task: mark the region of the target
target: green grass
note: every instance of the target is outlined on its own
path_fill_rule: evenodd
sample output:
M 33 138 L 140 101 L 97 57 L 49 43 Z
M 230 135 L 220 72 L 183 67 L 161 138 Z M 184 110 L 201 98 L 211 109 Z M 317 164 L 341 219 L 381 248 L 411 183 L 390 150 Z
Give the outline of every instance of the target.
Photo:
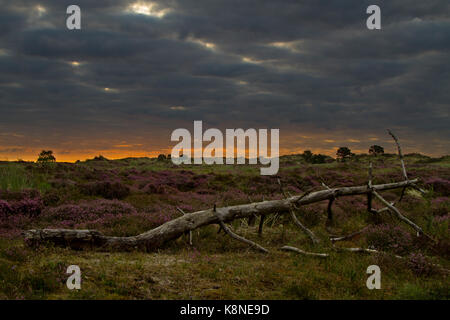
M 116 252 L 76 251 L 49 246 L 34 249 L 25 246 L 20 236 L 9 238 L 0 236 L 0 299 L 406 299 L 449 299 L 450 281 L 443 273 L 417 274 L 403 261 L 389 255 L 373 255 L 332 251 L 324 225 L 326 218 L 326 202 L 303 207 L 297 216 L 322 239 L 321 245 L 314 247 L 310 245 L 308 238 L 281 218 L 267 217 L 262 238 L 257 236 L 257 225 L 249 228 L 246 221 L 236 221 L 231 225 L 237 233 L 269 249 L 270 254 L 266 255 L 257 252 L 221 233 L 217 234 L 218 226 L 207 226 L 193 232 L 194 247 L 189 246 L 184 236 L 155 252 Z M 112 169 L 124 173 L 133 168 L 139 171 L 188 170 L 198 175 L 212 173 L 210 187 L 217 191 L 214 195 L 218 204 L 248 202 L 248 199 L 220 199 L 221 193 L 232 188 L 247 192 L 260 175 L 258 166 L 186 166 L 174 167 L 170 161 L 158 161 L 154 159 L 128 159 L 112 161 L 91 161 L 74 164 L 56 164 L 52 167 L 42 169 L 35 165 L 12 163 L 0 164 L 0 189 L 15 191 L 31 188 L 47 194 L 58 194 L 63 204 L 85 199 L 74 186 L 55 190 L 48 181 L 55 178 L 66 179 L 81 183 L 91 181 L 83 175 L 101 172 L 108 174 Z M 433 222 L 434 209 L 448 212 L 449 204 L 443 204 L 441 209 L 432 206 L 432 200 L 443 195 L 435 194 L 428 186 L 422 186 L 431 192 L 424 196 L 410 190 L 398 208 L 439 242 L 441 247 L 421 248 L 420 252 L 432 257 L 433 261 L 449 269 L 448 253 L 449 235 L 448 223 L 437 224 Z M 369 157 L 361 157 L 357 162 L 308 165 L 296 156 L 289 156 L 289 165 L 285 165 L 286 158 L 281 158 L 280 176 L 297 181 L 319 175 L 328 184 L 335 183 L 334 178 L 350 172 L 355 183 L 366 184 Z M 340 197 L 334 204 L 334 213 L 339 219 L 333 227 L 337 234 L 349 234 L 376 220 L 366 212 L 364 206 L 358 207 Z M 148 194 L 135 191 L 123 200 L 142 210 L 161 204 L 174 208 L 180 199 L 198 211 L 211 205 L 191 197 L 195 190 L 191 193 L 179 192 L 174 199 L 172 194 Z M 431 161 L 419 156 L 405 156 L 406 168 L 414 166 L 414 176 L 425 177 L 442 175 L 448 179 L 449 157 Z M 93 225 L 100 230 L 115 235 L 131 235 L 146 231 L 145 224 L 125 217 L 104 225 Z M 393 156 L 378 159 L 387 167 L 374 169 L 375 181 L 381 173 L 387 179 L 400 172 L 399 160 Z M 82 290 L 68 290 L 65 283 L 68 276 L 65 271 L 69 265 L 79 265 L 82 273 Z M 382 274 L 381 290 L 370 290 L 366 287 L 367 267 L 374 264 L 380 266 Z M 283 245 L 290 245 L 310 251 L 331 253 L 330 259 L 320 259 L 278 250 Z M 351 247 L 367 247 L 364 237 L 336 245 Z M 50 222 L 38 220 L 25 222 L 23 228 L 47 227 Z M 386 213 L 380 217 L 381 222 L 401 225 L 395 218 Z M 252 194 L 253 201 L 275 197 L 264 192 Z M 393 200 L 401 194 L 399 190 L 382 193 Z M 131 187 L 133 180 L 122 178 Z M 364 204 L 365 197 L 355 199 Z M 280 189 L 275 185 L 275 194 Z
M 26 189 L 36 189 L 40 191 L 40 192 L 44 192 L 50 188 L 50 184 L 48 183 L 46 175 L 42 173 L 38 173 L 34 170 L 29 171 L 27 172 L 23 165 L 14 163 L 10 163 L 5 165 L 0 166 L 0 189 L 4 190 L 13 191 L 20 191 Z
M 272 252 L 268 255 L 255 252 L 221 235 L 215 238 L 194 236 L 195 249 L 190 248 L 182 241 L 156 253 L 131 252 L 127 253 L 79 252 L 56 248 L 42 248 L 37 251 L 24 247 L 20 241 L 5 244 L 14 254 L 2 254 L 0 260 L 0 298 L 51 299 L 337 299 L 448 299 L 448 282 L 439 275 L 418 278 L 394 259 L 350 253 L 334 254 L 328 261 L 279 251 L 273 234 L 270 230 L 261 242 Z M 82 290 L 67 290 L 65 269 L 72 264 L 79 265 L 82 273 Z M 371 264 L 379 265 L 382 272 L 382 290 L 368 290 L 365 284 L 367 278 L 366 269 Z M 290 230 L 287 238 L 293 242 L 303 241 L 294 230 Z

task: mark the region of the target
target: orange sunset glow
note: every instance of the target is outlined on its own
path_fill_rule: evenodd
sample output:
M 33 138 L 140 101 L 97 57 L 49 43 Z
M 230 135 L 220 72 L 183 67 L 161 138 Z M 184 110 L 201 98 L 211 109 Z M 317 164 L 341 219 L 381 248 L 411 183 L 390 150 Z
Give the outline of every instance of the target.
M 96 156 L 101 155 L 109 159 L 119 159 L 131 157 L 156 157 L 160 154 L 170 154 L 172 149 L 176 142 L 170 142 L 170 133 L 165 140 L 147 141 L 142 137 L 136 144 L 131 140 L 112 140 L 86 141 L 78 146 L 76 142 L 65 142 L 52 145 L 46 144 L 39 146 L 24 147 L 17 142 L 28 140 L 23 136 L 17 134 L 13 136 L 16 144 L 8 146 L 0 146 L 0 160 L 14 161 L 19 159 L 27 161 L 35 161 L 40 151 L 44 149 L 53 150 L 58 161 L 67 162 L 73 162 L 80 160 L 92 159 Z M 335 157 L 337 149 L 342 146 L 348 146 L 355 153 L 368 153 L 369 146 L 376 144 L 384 146 L 386 152 L 396 153 L 395 146 L 388 136 L 378 135 L 359 135 L 360 139 L 348 138 L 344 135 L 330 134 L 302 134 L 293 132 L 289 133 L 281 131 L 280 138 L 280 155 L 299 154 L 306 150 Z M 425 140 L 422 145 L 415 140 L 403 137 L 404 153 L 424 153 L 431 156 L 441 156 L 446 154 L 446 147 L 434 148 L 444 142 L 436 141 L 431 149 Z M 209 144 L 205 141 L 203 147 Z

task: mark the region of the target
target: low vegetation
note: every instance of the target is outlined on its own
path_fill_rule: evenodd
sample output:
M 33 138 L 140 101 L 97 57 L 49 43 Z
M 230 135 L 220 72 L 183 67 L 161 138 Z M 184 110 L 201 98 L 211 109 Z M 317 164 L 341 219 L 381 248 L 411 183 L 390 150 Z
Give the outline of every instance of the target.
M 258 237 L 258 223 L 249 226 L 248 221 L 235 221 L 232 226 L 235 232 L 259 243 L 272 252 L 268 255 L 256 252 L 218 232 L 218 226 L 209 226 L 193 232 L 193 246 L 183 237 L 154 253 L 127 252 L 74 251 L 56 247 L 29 248 L 24 242 L 21 233 L 31 228 L 57 228 L 96 229 L 108 235 L 121 236 L 136 235 L 181 215 L 177 207 L 187 212 L 220 206 L 283 198 L 276 177 L 261 176 L 257 165 L 198 166 L 192 165 L 174 166 L 170 160 L 164 157 L 114 160 L 102 157 L 73 164 L 48 161 L 43 163 L 5 162 L 0 164 L 0 298 L 11 299 L 301 299 L 449 299 L 449 277 L 442 269 L 449 269 L 450 243 L 449 223 L 450 211 L 450 157 L 435 159 L 413 153 L 404 157 L 410 178 L 421 178 L 420 186 L 428 192 L 424 195 L 412 190 L 407 192 L 398 208 L 436 240 L 434 244 L 424 242 L 387 212 L 374 216 L 366 211 L 366 197 L 357 196 L 337 199 L 334 204 L 335 224 L 330 227 L 335 234 L 344 235 L 371 224 L 361 235 L 335 246 L 375 248 L 386 254 L 332 253 L 330 259 L 320 259 L 277 250 L 282 245 L 290 245 L 313 251 L 321 251 L 321 245 L 330 245 L 325 227 L 327 202 L 301 207 L 298 218 L 322 239 L 323 244 L 313 248 L 306 236 L 280 216 L 275 215 L 265 221 L 262 237 Z M 345 155 L 345 161 L 337 162 L 328 157 L 308 153 L 281 157 L 279 176 L 287 193 L 301 194 L 310 189 L 321 190 L 323 183 L 330 187 L 367 184 L 367 163 L 372 160 L 374 167 L 374 183 L 386 183 L 402 180 L 397 157 L 377 151 L 374 155 Z M 65 284 L 67 266 L 80 265 L 82 273 L 82 290 L 68 290 Z M 382 272 L 382 290 L 368 290 L 366 286 L 366 268 L 373 264 L 379 265 Z M 401 190 L 383 193 L 388 201 L 398 199 Z

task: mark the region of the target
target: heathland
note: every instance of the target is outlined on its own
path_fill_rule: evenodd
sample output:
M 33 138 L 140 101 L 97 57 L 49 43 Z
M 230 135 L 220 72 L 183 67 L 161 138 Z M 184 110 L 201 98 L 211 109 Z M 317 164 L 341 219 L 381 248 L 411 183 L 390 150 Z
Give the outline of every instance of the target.
M 413 189 L 407 191 L 397 208 L 433 238 L 434 242 L 426 241 L 387 211 L 374 215 L 367 211 L 366 196 L 339 197 L 334 203 L 334 224 L 326 228 L 327 202 L 303 206 L 297 212 L 298 218 L 321 238 L 321 244 L 316 246 L 282 215 L 273 214 L 265 219 L 262 236 L 258 235 L 258 222 L 249 225 L 247 220 L 234 221 L 231 227 L 237 233 L 262 245 L 270 250 L 269 254 L 260 253 L 218 231 L 219 227 L 212 225 L 193 231 L 193 245 L 189 245 L 187 237 L 181 237 L 154 252 L 104 252 L 96 250 L 77 251 L 53 246 L 28 247 L 24 242 L 22 232 L 29 229 L 42 228 L 95 229 L 107 235 L 122 236 L 137 235 L 182 215 L 177 208 L 190 212 L 211 208 L 215 203 L 218 207 L 283 198 L 276 177 L 261 176 L 258 165 L 175 165 L 168 159 L 138 158 L 108 160 L 102 157 L 75 163 L 0 162 L 0 299 L 446 299 L 450 297 L 448 275 L 450 251 L 450 157 L 432 158 L 416 154 L 404 156 L 409 178 L 420 178 L 419 186 L 427 191 L 424 195 Z M 319 164 L 308 163 L 302 155 L 281 156 L 278 176 L 287 192 L 294 194 L 331 187 L 365 185 L 368 180 L 368 162 L 373 161 L 373 184 L 403 180 L 398 158 L 394 155 L 369 156 L 363 155 L 354 156 L 344 162 L 329 161 Z M 384 253 L 374 254 L 331 251 L 327 260 L 278 250 L 281 246 L 288 245 L 316 252 L 324 252 L 330 247 L 328 232 L 338 235 L 349 234 L 368 225 L 364 232 L 348 241 L 336 243 L 337 247 L 373 248 Z M 371 265 L 378 265 L 382 271 L 381 290 L 370 290 L 366 287 L 367 269 Z M 66 286 L 68 265 L 78 265 L 82 273 L 81 290 L 69 290 Z M 400 190 L 384 191 L 383 196 L 389 201 L 398 200 Z M 374 201 L 374 205 L 379 208 L 383 205 Z

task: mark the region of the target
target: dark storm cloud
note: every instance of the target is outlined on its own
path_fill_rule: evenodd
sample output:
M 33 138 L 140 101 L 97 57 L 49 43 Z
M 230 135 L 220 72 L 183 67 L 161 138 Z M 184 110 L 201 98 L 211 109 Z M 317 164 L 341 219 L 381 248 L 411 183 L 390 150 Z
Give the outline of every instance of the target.
M 382 31 L 371 31 L 366 28 L 366 9 L 373 1 L 314 0 L 304 1 L 170 0 L 148 2 L 147 12 L 165 12 L 164 16 L 140 14 L 130 11 L 131 5 L 144 1 L 81 0 L 75 1 L 82 9 L 82 31 L 70 31 L 65 28 L 66 8 L 73 2 L 56 0 L 29 1 L 25 0 L 0 1 L 0 131 L 13 132 L 19 127 L 25 135 L 32 134 L 43 140 L 48 139 L 47 127 L 57 131 L 63 129 L 69 141 L 81 132 L 123 135 L 154 130 L 167 137 L 163 144 L 170 144 L 168 134 L 182 124 L 201 119 L 211 126 L 224 127 L 274 127 L 289 130 L 296 127 L 314 132 L 381 132 L 388 127 L 396 129 L 408 137 L 440 137 L 439 152 L 424 143 L 426 152 L 445 153 L 450 149 L 448 124 L 450 93 L 450 3 L 446 0 L 417 1 L 395 0 L 377 2 L 382 11 Z

